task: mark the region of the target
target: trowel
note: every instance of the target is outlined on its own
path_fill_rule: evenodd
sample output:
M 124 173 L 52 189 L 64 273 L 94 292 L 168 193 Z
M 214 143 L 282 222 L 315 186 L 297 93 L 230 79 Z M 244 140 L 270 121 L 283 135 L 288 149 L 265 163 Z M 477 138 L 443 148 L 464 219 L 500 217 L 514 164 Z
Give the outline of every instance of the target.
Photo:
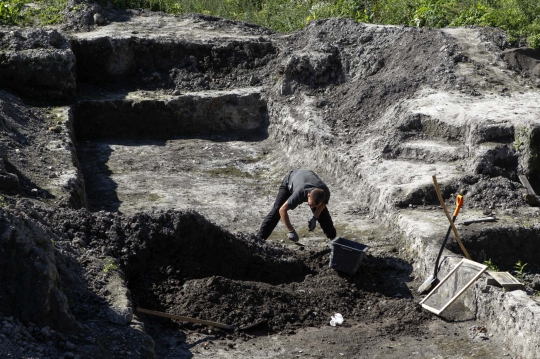
M 439 268 L 439 261 L 450 233 L 452 229 L 452 225 L 450 225 L 447 231 L 446 235 L 439 252 L 435 263 L 434 270 L 434 274 L 425 280 L 425 281 L 418 289 L 418 293 L 420 294 L 424 293 L 428 291 L 432 288 L 439 283 L 437 276 Z M 454 222 L 460 210 L 463 205 L 463 195 L 458 194 L 456 198 L 456 208 L 453 214 L 452 222 Z

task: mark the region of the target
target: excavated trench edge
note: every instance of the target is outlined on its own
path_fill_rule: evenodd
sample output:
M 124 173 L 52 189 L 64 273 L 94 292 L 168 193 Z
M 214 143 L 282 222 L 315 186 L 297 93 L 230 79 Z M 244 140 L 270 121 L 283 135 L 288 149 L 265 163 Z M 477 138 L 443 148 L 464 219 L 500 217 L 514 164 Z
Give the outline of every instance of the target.
M 115 100 L 81 101 L 72 107 L 74 120 L 73 127 L 75 137 L 80 141 L 99 138 L 118 138 L 169 139 L 177 137 L 220 135 L 227 136 L 232 139 L 246 137 L 254 140 L 267 138 L 268 117 L 266 103 L 258 88 L 235 91 L 216 91 L 200 94 L 188 94 L 177 96 L 167 96 L 161 99 L 137 98 L 127 98 Z

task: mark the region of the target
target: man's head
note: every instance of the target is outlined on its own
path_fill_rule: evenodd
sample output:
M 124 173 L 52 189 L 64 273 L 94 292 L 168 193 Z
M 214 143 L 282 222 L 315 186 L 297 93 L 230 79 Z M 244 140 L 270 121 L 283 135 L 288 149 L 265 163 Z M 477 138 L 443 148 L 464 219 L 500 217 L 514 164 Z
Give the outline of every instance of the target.
M 323 204 L 325 200 L 325 193 L 323 189 L 317 188 L 313 188 L 308 194 L 308 205 L 312 208 L 316 208 Z

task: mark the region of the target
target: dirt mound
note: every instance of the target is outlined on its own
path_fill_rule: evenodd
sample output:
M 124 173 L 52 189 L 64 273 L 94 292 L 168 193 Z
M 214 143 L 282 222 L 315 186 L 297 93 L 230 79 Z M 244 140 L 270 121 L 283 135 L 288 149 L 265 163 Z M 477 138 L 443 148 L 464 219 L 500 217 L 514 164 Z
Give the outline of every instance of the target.
M 524 192 L 521 183 L 500 176 L 492 178 L 485 176 L 472 176 L 464 179 L 459 187 L 463 190 L 466 200 L 470 207 L 481 208 L 488 214 L 496 209 L 503 209 L 518 208 L 525 205 L 525 201 L 523 197 Z
M 306 271 L 299 260 L 293 257 L 292 252 L 280 247 L 270 245 L 252 236 L 230 234 L 207 220 L 196 212 L 180 212 L 171 210 L 152 214 L 140 213 L 126 218 L 113 213 L 101 212 L 91 214 L 85 211 L 75 212 L 79 214 L 67 220 L 65 213 L 53 213 L 53 218 L 60 224 L 58 230 L 64 232 L 72 240 L 82 239 L 93 251 L 99 250 L 118 259 L 126 271 L 128 281 L 137 278 L 138 283 L 149 271 L 166 271 L 170 274 L 179 273 L 188 278 L 204 277 L 212 275 L 220 275 L 236 278 L 262 281 L 274 284 L 289 281 L 300 280 Z
M 369 256 L 359 272 L 352 276 L 341 274 L 328 267 L 328 250 L 316 253 L 307 253 L 302 259 L 313 268 L 312 274 L 307 275 L 304 281 L 297 283 L 285 283 L 279 286 L 272 286 L 256 282 L 236 281 L 221 277 L 216 277 L 187 281 L 180 291 L 166 295 L 164 299 L 169 303 L 171 312 L 193 317 L 210 317 L 217 321 L 233 324 L 240 327 L 264 321 L 263 327 L 272 332 L 284 331 L 290 332 L 303 327 L 327 325 L 333 313 L 341 313 L 349 324 L 356 322 L 381 322 L 379 329 L 382 333 L 398 334 L 404 331 L 417 334 L 421 333 L 420 324 L 430 316 L 422 312 L 418 306 L 408 299 L 408 291 L 405 286 L 397 284 L 396 277 L 406 277 L 410 268 L 408 264 L 391 257 L 385 258 L 377 258 Z
M 72 308 L 79 320 L 90 319 L 88 313 L 106 318 L 105 301 L 101 298 L 105 287 L 102 262 L 91 259 L 105 254 L 113 257 L 125 273 L 135 306 L 230 324 L 238 327 L 264 320 L 265 324 L 259 326 L 271 332 L 294 331 L 302 327 L 326 325 L 331 315 L 339 311 L 350 323 L 368 320 L 380 323 L 380 330 L 391 333 L 410 332 L 421 333 L 420 324 L 429 317 L 412 301 L 406 284 L 413 268 L 408 263 L 391 255 L 384 257 L 368 256 L 359 271 L 354 276 L 344 275 L 328 267 L 330 250 L 292 252 L 282 247 L 242 234 L 233 235 L 214 225 L 195 212 L 166 211 L 125 217 L 105 212 L 90 213 L 86 211 L 51 211 L 41 208 L 34 208 L 33 213 L 51 226 L 59 236 L 59 246 L 79 244 L 88 249 L 75 251 L 76 257 L 61 255 L 58 262 L 59 271 L 64 274 L 68 297 L 77 302 Z M 91 291 L 86 290 L 80 279 L 73 278 L 76 272 L 91 284 Z M 183 324 L 184 327 L 193 329 L 193 325 Z
M 452 74 L 456 63 L 463 61 L 463 57 L 458 50 L 457 45 L 439 31 L 434 30 L 397 27 L 376 27 L 344 19 L 328 19 L 310 23 L 305 29 L 294 33 L 287 38 L 287 48 L 280 52 L 278 72 L 284 74 L 284 80 L 276 90 L 284 94 L 294 93 L 295 89 L 318 93 L 321 97 L 317 107 L 329 110 L 330 114 L 325 120 L 332 128 L 349 130 L 348 138 L 352 141 L 362 140 L 359 134 L 366 124 L 377 118 L 392 104 L 415 93 L 421 85 L 434 87 L 451 86 L 456 79 Z M 442 45 L 445 51 L 440 51 Z
M 0 208 L 0 274 L 0 279 L 3 284 L 0 291 L 0 312 L 8 317 L 12 315 L 27 323 L 31 322 L 41 325 L 49 325 L 56 329 L 66 332 L 71 332 L 75 330 L 77 325 L 69 310 L 67 301 L 61 290 L 59 274 L 56 267 L 53 242 L 56 237 L 47 227 L 23 213 L 16 210 L 7 212 Z
M 429 316 L 416 310 L 399 311 L 403 307 L 417 306 L 406 299 L 410 292 L 397 277 L 407 278 L 412 269 L 408 263 L 395 258 L 379 258 L 369 257 L 363 270 L 352 276 L 343 276 L 328 267 L 329 250 L 295 255 L 289 251 L 251 236 L 233 235 L 212 224 L 196 213 L 168 211 L 163 213 L 135 215 L 126 220 L 118 219 L 115 224 L 98 230 L 107 234 L 106 240 L 96 240 L 95 244 L 108 246 L 120 259 L 136 304 L 148 308 L 241 326 L 264 320 L 269 331 L 293 330 L 306 326 L 325 325 L 332 312 L 340 312 L 352 321 L 369 319 L 374 320 L 399 313 L 404 313 L 387 331 L 418 330 L 418 324 Z M 76 221 L 70 221 L 68 231 L 77 229 Z M 111 222 L 105 218 L 97 216 L 98 221 Z M 388 301 L 379 302 L 381 297 L 389 297 Z M 97 223 L 87 223 L 93 229 Z

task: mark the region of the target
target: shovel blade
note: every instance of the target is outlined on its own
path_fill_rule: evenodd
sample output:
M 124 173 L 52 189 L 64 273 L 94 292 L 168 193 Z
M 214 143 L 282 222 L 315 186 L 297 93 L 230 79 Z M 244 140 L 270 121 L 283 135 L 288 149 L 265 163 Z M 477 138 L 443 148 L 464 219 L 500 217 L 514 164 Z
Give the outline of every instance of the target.
M 437 285 L 439 281 L 438 278 L 437 278 L 432 275 L 424 281 L 424 282 L 418 289 L 418 293 L 421 294 L 425 293 L 432 289 L 435 285 Z

